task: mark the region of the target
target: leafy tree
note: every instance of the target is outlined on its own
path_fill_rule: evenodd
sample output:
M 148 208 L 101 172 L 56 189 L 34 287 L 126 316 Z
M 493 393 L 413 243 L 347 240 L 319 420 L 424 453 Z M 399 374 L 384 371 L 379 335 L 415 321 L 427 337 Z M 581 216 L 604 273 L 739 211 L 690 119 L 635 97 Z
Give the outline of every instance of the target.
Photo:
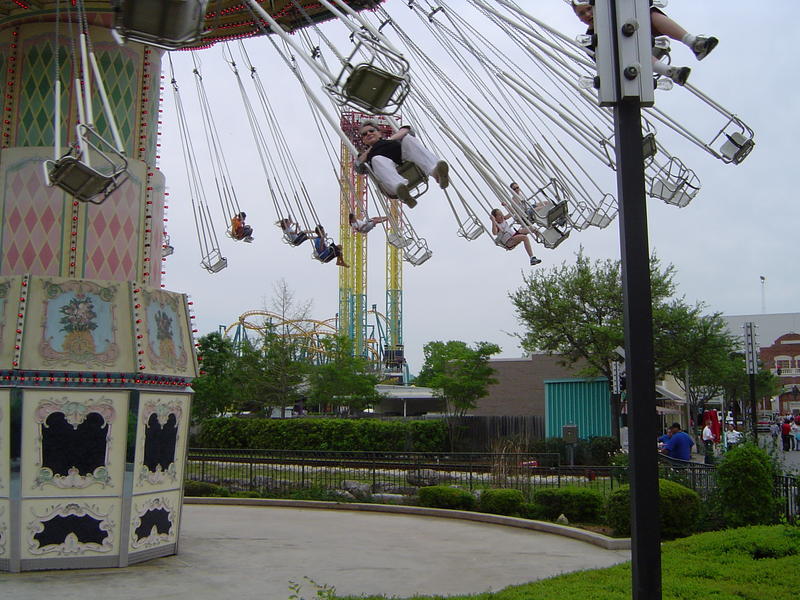
M 355 411 L 362 410 L 380 399 L 374 387 L 378 382 L 378 378 L 371 370 L 371 365 L 365 357 L 354 355 L 352 340 L 345 336 L 336 336 L 323 341 L 324 351 L 327 357 L 327 362 L 310 368 L 308 380 L 311 400 L 319 404 L 331 404 Z
M 233 405 L 233 378 L 232 373 L 236 359 L 232 342 L 218 333 L 214 332 L 201 337 L 198 342 L 198 354 L 202 357 L 201 374 L 191 382 L 194 393 L 192 405 L 192 419 L 196 422 L 206 418 L 218 415 L 231 409 Z
M 416 380 L 415 384 L 433 388 L 435 393 L 447 401 L 448 411 L 455 416 L 462 416 L 469 410 L 475 408 L 477 400 L 487 395 L 489 385 L 496 382 L 492 375 L 494 371 L 487 362 L 492 355 L 500 352 L 500 347 L 495 344 L 480 341 L 472 348 L 462 341 L 428 342 L 424 347 L 425 362 Z
M 564 355 L 565 364 L 572 365 L 582 362 L 581 374 L 589 376 L 604 376 L 612 380 L 611 362 L 618 359 L 616 348 L 624 345 L 623 304 L 620 261 L 608 260 L 592 261 L 585 256 L 582 247 L 576 255 L 576 263 L 533 272 L 525 277 L 523 286 L 509 295 L 525 332 L 520 335 L 522 347 L 529 352 L 542 351 Z M 689 307 L 682 298 L 675 298 L 674 266 L 663 267 L 657 257 L 652 257 L 650 269 L 653 322 L 655 378 L 685 369 L 686 365 L 704 361 L 705 356 L 714 354 L 721 347 L 729 347 L 719 327 L 722 321 L 718 314 L 703 318 L 701 304 Z M 615 438 L 619 440 L 619 402 L 612 396 L 612 430 Z
M 302 359 L 300 346 L 296 341 L 286 336 L 278 335 L 274 332 L 268 332 L 264 340 L 263 352 L 264 372 L 264 383 L 262 390 L 264 404 L 269 407 L 280 407 L 282 417 L 286 406 L 294 406 L 303 396 L 301 389 L 309 365 Z

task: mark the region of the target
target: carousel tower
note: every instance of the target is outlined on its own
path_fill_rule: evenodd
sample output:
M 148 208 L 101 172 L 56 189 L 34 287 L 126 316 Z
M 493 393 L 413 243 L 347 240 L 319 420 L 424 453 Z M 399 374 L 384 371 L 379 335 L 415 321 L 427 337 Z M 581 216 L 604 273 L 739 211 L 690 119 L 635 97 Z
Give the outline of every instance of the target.
M 185 295 L 161 289 L 162 266 L 169 249 L 165 241 L 165 179 L 157 167 L 162 55 L 165 48 L 203 48 L 221 40 L 262 33 L 242 3 L 228 0 L 208 4 L 207 0 L 0 0 L 0 78 L 3 84 L 0 159 L 0 571 L 119 566 L 177 552 L 191 395 L 189 384 L 197 372 L 190 307 Z M 263 3 L 287 30 L 332 16 L 316 3 L 287 0 Z M 113 140 L 124 160 L 124 175 L 108 186 L 98 186 L 98 178 L 81 179 L 103 164 L 103 146 L 91 147 L 98 140 Z M 89 108 L 79 100 L 89 82 L 86 53 L 79 40 L 82 31 L 104 90 L 94 90 Z M 95 115 L 89 147 L 76 131 L 76 125 L 88 123 L 87 109 Z M 372 3 L 351 2 L 357 9 Z M 150 31 L 136 38 L 136 28 Z

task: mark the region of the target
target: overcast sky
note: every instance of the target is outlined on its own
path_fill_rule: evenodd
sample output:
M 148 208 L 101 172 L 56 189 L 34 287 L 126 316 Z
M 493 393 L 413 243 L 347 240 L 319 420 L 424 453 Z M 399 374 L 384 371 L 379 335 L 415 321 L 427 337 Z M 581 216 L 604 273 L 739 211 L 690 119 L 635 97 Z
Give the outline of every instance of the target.
M 790 0 L 707 2 L 672 0 L 665 11 L 692 33 L 711 33 L 721 40 L 715 52 L 698 63 L 685 46 L 673 42 L 672 62 L 693 67 L 691 82 L 754 129 L 756 148 L 743 165 L 727 165 L 680 138 L 669 137 L 669 150 L 697 172 L 703 189 L 689 206 L 681 209 L 648 199 L 650 246 L 665 263 L 675 264 L 680 293 L 690 302 L 704 301 L 710 310 L 731 314 L 762 313 L 762 293 L 767 313 L 797 312 L 800 292 L 796 252 L 800 213 L 797 189 L 800 137 L 797 68 Z M 212 194 L 207 199 L 217 213 L 218 236 L 230 266 L 214 276 L 202 270 L 169 80 L 165 80 L 160 168 L 165 172 L 169 194 L 168 229 L 175 252 L 166 262 L 166 288 L 192 295 L 201 334 L 235 322 L 244 311 L 271 307 L 275 282 L 285 279 L 299 301 L 313 300 L 312 317 L 321 320 L 333 317 L 338 308 L 338 268 L 312 260 L 310 245 L 293 248 L 281 242 L 274 211 L 231 72 L 217 47 L 197 53 L 240 203 L 256 233 L 254 244 L 236 243 L 224 236 L 225 221 Z M 412 374 L 422 366 L 422 345 L 431 340 L 491 341 L 501 345 L 503 358 L 523 355 L 512 334 L 520 328 L 507 294 L 522 285 L 522 274 L 530 270 L 522 247 L 509 252 L 496 248 L 487 234 L 470 243 L 456 235 L 457 228 L 440 190 L 432 188 L 409 215 L 417 232 L 427 239 L 434 256 L 418 268 L 404 263 L 404 342 Z M 330 233 L 338 232 L 338 187 L 300 88 L 264 39 L 248 40 L 249 53 L 266 87 L 322 221 Z M 607 228 L 576 231 L 554 251 L 536 247 L 542 270 L 572 260 L 581 244 L 588 256 L 599 259 L 620 257 L 617 221 Z M 695 97 L 679 87 L 669 92 L 657 92 L 657 104 L 705 139 L 724 123 Z M 384 236 L 380 227 L 369 235 L 368 304 L 385 311 Z M 559 0 L 530 0 L 521 4 L 557 29 L 572 37 L 584 31 L 568 6 Z M 202 141 L 189 53 L 174 53 L 173 58 L 184 104 L 196 127 L 195 142 Z M 424 35 L 401 0 L 387 0 L 386 9 L 423 45 Z M 588 168 L 600 178 L 613 177 L 599 162 Z M 502 44 L 502 34 L 487 22 L 483 30 Z M 202 163 L 205 150 L 197 148 Z

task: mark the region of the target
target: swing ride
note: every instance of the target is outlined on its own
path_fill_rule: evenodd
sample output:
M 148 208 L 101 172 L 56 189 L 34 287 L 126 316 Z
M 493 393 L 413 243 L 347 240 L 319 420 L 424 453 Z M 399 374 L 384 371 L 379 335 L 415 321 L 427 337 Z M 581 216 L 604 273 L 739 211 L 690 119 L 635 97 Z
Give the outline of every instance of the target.
M 339 0 L 325 0 L 320 4 L 349 34 L 349 50 L 344 50 L 318 26 L 320 21 L 298 2 L 293 3 L 296 31 L 281 23 L 254 0 L 247 0 L 243 5 L 278 58 L 294 74 L 305 96 L 333 170 L 338 170 L 340 194 L 340 243 L 353 272 L 340 274 L 340 310 L 345 329 L 357 340 L 363 337 L 365 307 L 365 244 L 345 225 L 348 213 L 366 216 L 369 197 L 379 213 L 390 216 L 383 228 L 391 257 L 418 267 L 434 256 L 425 239 L 416 234 L 411 213 L 396 204 L 391 190 L 381 189 L 367 164 L 363 173 L 353 172 L 352 163 L 360 148 L 358 129 L 365 120 L 375 121 L 385 138 L 409 121 L 433 152 L 452 165 L 459 178 L 443 193 L 460 237 L 472 242 L 486 233 L 489 213 L 499 202 L 538 244 L 554 249 L 576 231 L 609 226 L 616 216 L 616 199 L 590 166 L 593 161 L 615 169 L 613 121 L 608 111 L 598 106 L 593 88 L 585 83 L 594 79 L 594 66 L 581 39 L 563 35 L 510 1 L 469 0 L 469 4 L 486 19 L 483 27 L 467 20 L 446 1 L 411 1 L 407 6 L 437 47 L 422 47 L 420 35 L 410 36 L 388 12 L 392 3 L 378 3 L 360 14 Z M 278 222 L 287 219 L 310 239 L 320 219 L 274 111 L 271 100 L 249 55 L 251 46 L 240 41 L 223 43 L 222 52 L 235 77 Z M 698 176 L 657 137 L 658 127 L 665 127 L 724 163 L 740 164 L 754 147 L 752 129 L 692 84 L 683 87 L 723 122 L 707 141 L 655 107 L 646 111 L 643 134 L 647 190 L 650 196 L 681 208 L 689 204 L 701 188 Z M 429 192 L 428 179 L 414 164 L 405 162 L 397 170 L 407 180 L 413 205 Z M 522 53 L 514 60 L 496 46 L 487 28 L 492 25 Z M 256 100 L 251 100 L 234 58 L 234 44 L 251 78 Z M 519 198 L 508 193 L 507 182 L 519 180 L 528 192 Z M 445 70 L 430 56 L 433 51 L 444 53 L 456 68 Z M 669 42 L 657 38 L 659 53 L 669 56 Z M 204 126 L 208 128 L 212 111 L 203 104 Z M 297 234 L 284 231 L 287 243 L 294 247 Z M 666 91 L 673 83 L 662 77 L 657 86 Z M 495 244 L 508 250 L 502 235 L 492 238 Z M 339 157 L 336 152 L 331 136 L 339 136 Z M 228 206 L 222 214 L 235 214 L 238 207 Z M 222 256 L 214 241 L 207 246 Z M 386 271 L 403 269 L 400 262 Z
M 48 434 L 49 422 L 37 421 L 45 386 L 59 391 L 53 414 L 64 414 L 67 405 L 98 412 L 108 428 L 109 451 L 87 472 L 60 475 L 32 447 L 24 450 L 19 471 L 12 471 L 8 444 L 0 455 L 0 471 L 29 478 L 0 498 L 0 570 L 119 566 L 176 552 L 181 494 L 180 460 L 145 470 L 162 413 L 180 422 L 175 439 L 186 442 L 191 379 L 199 373 L 191 348 L 196 330 L 186 296 L 162 290 L 163 265 L 179 244 L 166 233 L 166 181 L 160 170 L 161 91 L 172 92 L 184 166 L 202 268 L 215 275 L 229 266 L 222 245 L 239 243 L 229 221 L 251 207 L 238 198 L 228 165 L 231 153 L 217 127 L 221 109 L 212 105 L 200 58 L 219 52 L 228 65 L 252 136 L 270 217 L 291 220 L 307 239 L 292 238 L 280 251 L 321 255 L 305 246 L 328 214 L 306 185 L 332 174 L 331 189 L 338 189 L 339 232 L 324 240 L 331 246 L 336 238 L 350 269 L 339 269 L 339 318 L 327 330 L 351 336 L 357 352 L 373 358 L 389 375 L 403 372 L 403 265 L 432 268 L 437 262 L 420 226 L 433 200 L 442 199 L 449 218 L 436 223 L 442 238 L 448 229 L 467 242 L 493 245 L 487 230 L 492 209 L 503 205 L 539 244 L 551 249 L 587 229 L 609 227 L 618 211 L 609 181 L 616 164 L 613 121 L 592 87 L 596 69 L 584 45 L 548 25 L 513 0 L 385 0 L 0 0 L 0 59 L 4 93 L 0 172 L 4 197 L 2 284 L 18 336 L 7 351 L 6 381 L 21 404 L 0 396 L 0 418 L 12 413 L 12 434 L 35 442 Z M 672 90 L 686 98 L 701 125 L 689 128 L 658 105 L 644 111 L 647 194 L 675 207 L 686 207 L 701 191 L 700 179 L 679 151 L 687 145 L 730 167 L 743 163 L 754 149 L 754 131 L 741 119 L 692 83 Z M 387 135 L 410 123 L 419 141 L 452 168 L 452 185 L 438 192 L 425 175 L 408 178 L 418 207 L 411 210 L 379 189 L 372 176 L 355 172 L 354 161 L 362 149 L 358 129 L 370 119 Z M 258 63 L 285 65 L 298 84 L 331 165 L 329 174 L 297 159 L 295 141 L 286 136 L 273 105 L 283 96 L 260 81 Z M 347 225 L 350 212 L 360 219 L 377 214 L 388 218 L 368 235 L 386 239 L 386 309 L 367 309 L 367 237 Z M 285 231 L 257 222 L 258 239 L 238 248 L 255 253 L 268 232 L 283 238 Z M 194 89 L 202 134 L 190 120 L 185 89 Z M 173 67 L 180 54 L 193 58 L 189 73 Z M 79 522 L 60 543 L 52 530 Z M 519 199 L 508 191 L 512 180 L 521 184 Z M 124 431 L 137 432 L 126 453 Z M 659 95 L 673 82 L 658 78 Z M 127 470 L 126 455 L 134 457 L 135 470 Z

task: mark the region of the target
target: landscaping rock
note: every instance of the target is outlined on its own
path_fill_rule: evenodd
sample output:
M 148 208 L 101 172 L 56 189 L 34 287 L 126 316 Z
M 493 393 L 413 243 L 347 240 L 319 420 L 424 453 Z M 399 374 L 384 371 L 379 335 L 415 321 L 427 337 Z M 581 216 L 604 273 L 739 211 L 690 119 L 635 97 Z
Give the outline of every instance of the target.
M 351 480 L 345 480 L 341 482 L 340 488 L 352 494 L 356 499 L 363 500 L 368 500 L 372 497 L 370 485 L 362 482 Z
M 448 474 L 428 469 L 421 469 L 416 471 L 409 471 L 407 474 L 407 482 L 410 486 L 423 487 L 437 485 L 447 482 L 451 478 Z
M 380 493 L 410 495 L 415 495 L 418 491 L 418 487 L 404 486 L 389 482 L 382 482 L 380 481 L 373 484 L 372 489 L 373 494 Z
M 401 494 L 380 493 L 378 494 L 372 494 L 372 501 L 377 503 L 386 504 L 405 504 L 407 497 Z
M 556 520 L 556 523 L 564 525 L 569 525 L 569 520 L 562 512 Z
M 355 496 L 349 492 L 344 490 L 338 489 L 334 489 L 330 491 L 334 495 L 344 500 L 348 500 L 352 501 L 356 500 Z
M 247 480 L 239 478 L 225 478 L 220 481 L 220 485 L 226 488 L 231 492 L 240 491 L 246 491 L 250 490 L 250 482 Z

